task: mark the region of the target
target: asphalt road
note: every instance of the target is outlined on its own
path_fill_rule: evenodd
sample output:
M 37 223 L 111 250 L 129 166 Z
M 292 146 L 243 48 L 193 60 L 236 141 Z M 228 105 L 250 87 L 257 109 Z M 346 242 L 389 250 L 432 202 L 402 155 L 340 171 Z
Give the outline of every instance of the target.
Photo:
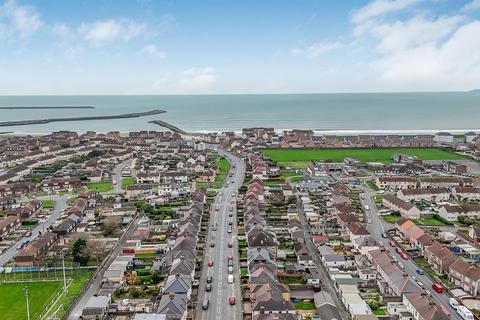
M 123 192 L 122 187 L 122 172 L 125 167 L 130 164 L 131 160 L 127 160 L 115 166 L 114 170 L 113 171 L 113 177 L 112 184 L 114 181 L 113 187 L 113 191 L 115 194 L 119 194 Z
M 200 281 L 196 314 L 196 319 L 209 320 L 222 320 L 226 319 L 237 320 L 242 320 L 242 303 L 239 278 L 239 260 L 237 236 L 236 214 L 235 205 L 232 201 L 236 198 L 233 195 L 243 183 L 245 171 L 245 165 L 243 160 L 233 155 L 222 150 L 218 150 L 219 154 L 225 157 L 229 160 L 234 177 L 227 177 L 224 186 L 219 191 L 213 205 L 210 218 L 203 271 Z M 233 284 L 226 281 L 228 277 L 227 262 L 228 256 L 234 256 L 234 266 L 233 275 L 235 279 Z M 212 290 L 206 293 L 206 280 L 209 275 L 213 277 Z M 201 309 L 205 297 L 209 300 L 209 308 L 206 310 Z M 236 304 L 232 306 L 227 300 L 232 296 L 236 298 Z M 228 233 L 227 231 L 230 220 L 233 224 L 233 233 Z M 208 267 L 208 260 L 213 261 L 213 267 Z M 233 216 L 229 217 L 230 209 L 233 205 Z M 213 232 L 213 225 L 217 223 L 217 230 Z M 214 247 L 209 246 L 212 241 L 216 244 Z M 232 248 L 227 247 L 229 242 L 233 244 Z M 218 205 L 219 210 L 215 211 Z
M 404 266 L 404 271 L 409 274 L 410 277 L 415 279 L 423 284 L 426 290 L 430 291 L 432 294 L 432 300 L 438 305 L 443 305 L 449 310 L 451 319 L 456 319 L 460 320 L 462 319 L 450 305 L 448 300 L 453 296 L 446 292 L 442 293 L 438 293 L 432 289 L 432 285 L 436 282 L 425 272 L 425 275 L 420 275 L 415 271 L 422 268 L 415 263 L 413 259 L 403 260 L 394 248 L 390 247 L 389 244 L 390 239 L 382 237 L 382 232 L 388 231 L 388 229 L 394 228 L 394 226 L 384 221 L 379 214 L 373 198 L 376 193 L 372 190 L 366 187 L 362 187 L 365 191 L 364 195 L 366 199 L 361 199 L 362 206 L 368 205 L 369 210 L 366 210 L 367 220 L 371 220 L 371 223 L 366 222 L 366 227 L 373 237 L 385 246 L 389 251 L 391 255 L 397 258 L 400 263 Z
M 3 252 L 0 256 L 0 267 L 5 265 L 8 261 L 12 259 L 18 251 L 17 246 L 23 242 L 27 240 L 32 241 L 38 237 L 40 232 L 43 234 L 55 221 L 61 217 L 62 213 L 67 207 L 67 201 L 70 197 L 67 195 L 63 196 L 55 195 L 51 195 L 53 196 L 41 197 L 36 198 L 39 200 L 43 200 L 50 199 L 55 201 L 55 206 L 47 220 L 43 223 L 39 223 L 36 227 L 32 229 L 32 235 L 29 237 L 24 237 L 19 240 L 8 249 Z

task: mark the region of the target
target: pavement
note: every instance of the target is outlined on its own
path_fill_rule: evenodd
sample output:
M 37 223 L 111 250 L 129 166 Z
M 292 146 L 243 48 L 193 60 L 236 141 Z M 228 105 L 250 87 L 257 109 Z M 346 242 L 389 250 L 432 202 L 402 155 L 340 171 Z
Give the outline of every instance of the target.
M 29 240 L 30 242 L 36 239 L 40 234 L 44 234 L 53 223 L 60 218 L 64 210 L 68 208 L 67 202 L 70 196 L 67 195 L 63 196 L 55 195 L 51 195 L 53 196 L 37 197 L 38 200 L 55 200 L 55 206 L 50 215 L 46 221 L 38 224 L 31 230 L 32 234 L 30 237 L 24 237 L 16 242 L 9 248 L 3 252 L 0 256 L 0 267 L 2 267 L 10 260 L 14 257 L 18 250 L 17 247 L 19 245 L 23 242 Z
M 242 320 L 242 301 L 240 285 L 239 258 L 237 236 L 236 211 L 236 204 L 231 201 L 237 198 L 232 194 L 237 191 L 243 183 L 245 171 L 245 165 L 243 160 L 221 149 L 217 149 L 218 153 L 229 160 L 233 177 L 227 177 L 222 189 L 218 189 L 218 193 L 212 206 L 206 244 L 204 265 L 200 281 L 196 314 L 196 319 L 207 320 Z M 235 280 L 233 284 L 227 282 L 228 275 L 227 266 L 227 260 L 228 256 L 234 256 L 234 266 L 233 275 Z M 206 293 L 206 280 L 209 275 L 213 277 L 212 290 Z M 209 300 L 209 308 L 206 310 L 201 309 L 205 297 Z M 233 222 L 233 232 L 229 234 L 227 232 L 229 221 Z M 227 300 L 232 296 L 236 298 L 236 304 L 232 306 Z M 213 266 L 209 268 L 207 264 L 209 260 L 213 261 Z M 229 218 L 230 208 L 233 206 L 232 210 L 233 216 Z M 217 225 L 217 230 L 213 232 L 213 226 L 215 222 Z M 215 247 L 210 247 L 211 241 L 215 241 Z M 233 244 L 232 248 L 227 247 L 229 242 Z M 218 205 L 219 210 L 215 211 Z
M 361 199 L 362 206 L 368 205 L 369 210 L 365 210 L 367 218 L 365 226 L 374 238 L 385 246 L 389 251 L 391 255 L 397 258 L 400 263 L 404 266 L 404 270 L 410 277 L 415 279 L 424 284 L 426 290 L 430 291 L 432 295 L 431 299 L 438 305 L 443 305 L 449 310 L 451 319 L 456 319 L 460 320 L 462 319 L 450 305 L 448 300 L 453 297 L 453 296 L 447 292 L 442 293 L 438 293 L 432 289 L 432 285 L 436 282 L 425 271 L 425 275 L 420 275 L 415 271 L 418 269 L 423 269 L 417 265 L 413 259 L 403 260 L 397 252 L 389 245 L 390 239 L 382 237 L 382 233 L 395 227 L 391 224 L 385 222 L 379 214 L 378 210 L 374 201 L 374 197 L 376 192 L 367 187 L 362 186 L 364 199 Z M 369 219 L 372 223 L 367 223 Z
M 103 280 L 104 273 L 120 253 L 122 248 L 127 240 L 132 236 L 135 231 L 137 227 L 138 223 L 143 216 L 140 212 L 128 226 L 126 230 L 121 237 L 102 264 L 96 271 L 94 275 L 93 280 L 90 281 L 85 290 L 72 310 L 70 314 L 67 319 L 72 320 L 76 320 L 80 319 L 81 314 L 87 303 L 89 299 L 95 295 L 99 290 Z

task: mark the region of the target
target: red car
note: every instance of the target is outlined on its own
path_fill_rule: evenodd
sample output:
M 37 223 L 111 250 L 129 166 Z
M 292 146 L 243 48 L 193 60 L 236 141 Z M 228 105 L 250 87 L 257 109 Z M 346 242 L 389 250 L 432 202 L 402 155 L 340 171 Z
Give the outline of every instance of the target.
M 212 267 L 213 266 L 213 262 L 214 261 L 210 260 L 208 262 L 208 267 Z
M 228 256 L 228 261 L 233 260 L 233 256 Z
M 25 233 L 25 237 L 29 237 L 33 234 L 31 233 L 33 232 L 29 231 Z
M 390 241 L 389 243 L 391 247 L 395 247 L 396 245 L 397 244 L 393 241 Z
M 229 300 L 228 299 L 230 305 L 235 305 L 236 303 L 236 298 L 234 297 L 230 297 Z
M 396 251 L 399 255 L 400 254 L 402 253 L 402 249 L 398 247 L 397 246 Z
M 432 287 L 435 291 L 439 293 L 443 293 L 444 289 L 440 284 L 436 283 L 435 282 L 432 286 Z
M 409 259 L 406 253 L 401 253 L 400 256 L 403 260 L 408 260 Z

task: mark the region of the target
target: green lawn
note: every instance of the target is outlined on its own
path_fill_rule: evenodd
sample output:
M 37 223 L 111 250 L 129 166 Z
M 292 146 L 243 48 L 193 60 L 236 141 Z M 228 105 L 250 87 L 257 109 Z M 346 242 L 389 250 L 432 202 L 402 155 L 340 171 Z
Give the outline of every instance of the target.
M 341 162 L 344 158 L 349 157 L 366 162 L 376 162 L 391 163 L 393 154 L 398 153 L 406 154 L 416 156 L 423 160 L 455 160 L 468 159 L 454 153 L 435 148 L 394 148 L 390 149 L 382 148 L 366 148 L 348 149 L 317 149 L 313 150 L 303 149 L 266 149 L 261 151 L 266 155 L 272 158 L 272 160 L 285 166 L 294 167 L 304 167 L 308 165 L 310 161 L 314 161 L 329 160 L 337 162 Z M 294 166 L 297 162 L 298 166 Z
M 427 218 L 423 219 L 416 219 L 412 220 L 415 224 L 420 225 L 443 225 L 445 224 L 441 221 L 437 219 L 433 218 Z
M 211 187 L 216 189 L 220 189 L 221 188 L 223 183 L 227 177 L 230 169 L 230 164 L 227 159 L 221 158 L 217 163 L 219 172 L 218 173 L 216 177 L 215 182 Z
M 136 183 L 136 179 L 135 178 L 127 177 L 126 178 L 122 178 L 122 183 L 121 181 L 122 187 L 123 188 L 121 189 L 126 190 L 127 187 Z
M 94 271 L 92 270 L 83 270 L 80 272 L 72 274 L 73 279 L 68 288 L 67 294 L 62 296 L 52 309 L 52 312 L 58 309 L 59 306 L 63 304 L 63 311 L 60 313 L 56 313 L 59 318 L 63 316 L 64 314 L 72 304 L 73 302 L 80 293 L 83 288 L 87 283 Z
M 369 187 L 373 190 L 378 191 L 379 189 L 377 185 L 372 181 L 367 181 L 366 183 L 368 186 Z
M 378 315 L 383 316 L 381 315 L 386 315 L 385 310 L 383 309 L 376 309 L 378 310 L 373 310 L 373 314 L 376 315 Z
M 53 200 L 41 200 L 43 207 L 47 209 L 53 209 L 55 205 L 55 201 Z
M 387 216 L 383 216 L 383 219 L 387 222 L 391 223 L 395 223 L 397 220 L 401 218 L 401 216 L 391 215 L 385 215 Z
M 38 318 L 44 310 L 45 308 L 58 291 L 61 290 L 63 283 L 60 281 L 51 281 L 47 282 L 10 283 L 0 284 L 0 309 L 1 319 L 6 320 L 12 320 L 27 319 L 25 297 L 23 288 L 28 285 L 29 295 L 29 303 L 31 318 L 33 320 Z
M 107 192 L 112 190 L 113 188 L 113 186 L 111 182 L 99 182 L 97 183 L 92 183 L 88 184 L 88 189 L 93 190 L 100 192 Z
M 294 302 L 295 308 L 298 310 L 315 310 L 315 303 L 312 301 L 306 302 L 303 301 L 299 302 Z

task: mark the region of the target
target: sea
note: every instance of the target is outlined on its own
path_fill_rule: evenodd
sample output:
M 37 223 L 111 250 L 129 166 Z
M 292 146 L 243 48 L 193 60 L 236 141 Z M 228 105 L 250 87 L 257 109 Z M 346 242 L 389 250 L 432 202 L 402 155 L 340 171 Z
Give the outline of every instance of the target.
M 116 131 L 125 132 L 143 130 L 164 130 L 156 125 L 147 123 L 152 120 L 162 120 L 190 132 L 210 132 L 237 131 L 247 127 L 273 127 L 279 130 L 288 129 L 311 129 L 321 134 L 432 133 L 439 131 L 448 131 L 454 133 L 462 133 L 468 131 L 480 131 L 480 91 L 467 92 L 388 93 L 291 94 L 231 95 L 193 95 L 119 96 L 0 96 L 0 107 L 82 106 L 91 106 L 95 109 L 0 110 L 0 121 L 29 120 L 37 119 L 120 114 L 162 109 L 167 112 L 159 115 L 127 119 L 64 122 L 12 127 L 0 127 L 0 132 L 13 132 L 19 134 L 41 134 L 59 130 L 73 130 L 79 132 L 92 131 L 101 132 Z

